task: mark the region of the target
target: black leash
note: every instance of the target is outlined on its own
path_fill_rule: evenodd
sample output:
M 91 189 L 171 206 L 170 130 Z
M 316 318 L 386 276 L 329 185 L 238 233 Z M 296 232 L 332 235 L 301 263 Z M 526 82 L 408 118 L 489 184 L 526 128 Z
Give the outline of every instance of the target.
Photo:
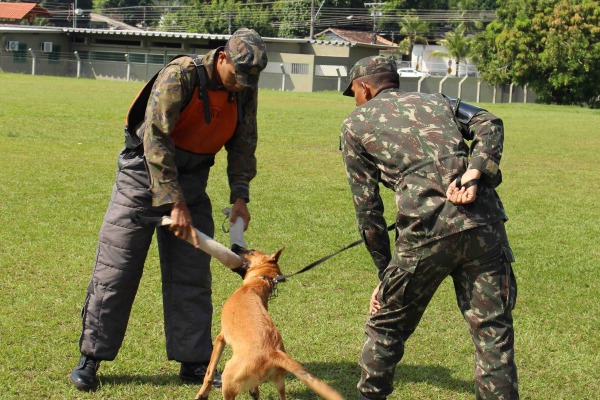
M 309 264 L 300 270 L 294 273 L 285 275 L 279 275 L 274 278 L 275 283 L 281 282 L 285 282 L 287 278 L 294 276 L 307 271 L 311 269 L 329 259 L 342 252 L 358 245 L 362 243 L 364 239 L 360 239 L 353 242 L 346 246 L 331 254 L 321 258 Z M 389 231 L 395 229 L 396 225 L 395 223 L 386 228 Z
M 275 278 L 275 282 L 285 282 L 287 278 L 294 276 L 307 271 L 338 254 L 359 244 L 364 240 L 360 239 L 329 255 L 319 259 L 309 264 L 300 270 L 294 273 L 285 275 L 279 275 Z

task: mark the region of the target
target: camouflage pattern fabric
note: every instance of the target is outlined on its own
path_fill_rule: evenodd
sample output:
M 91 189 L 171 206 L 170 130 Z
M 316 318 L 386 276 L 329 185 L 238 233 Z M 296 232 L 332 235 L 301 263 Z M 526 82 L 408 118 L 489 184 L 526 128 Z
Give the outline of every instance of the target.
M 375 56 L 371 57 L 366 57 L 356 62 L 356 63 L 351 69 L 349 75 L 349 83 L 342 95 L 353 97 L 354 93 L 352 89 L 352 82 L 357 79 L 367 76 L 398 71 L 395 61 L 389 58 L 381 56 Z
M 507 217 L 495 188 L 499 181 L 499 164 L 502 156 L 504 131 L 501 120 L 483 109 L 469 121 L 470 146 L 459 130 L 450 102 L 441 94 L 406 93 L 395 89 L 384 89 L 373 98 L 355 109 L 343 123 L 340 144 L 355 207 L 358 228 L 377 268 L 381 284 L 379 295 L 382 310 L 369 318 L 366 327 L 367 338 L 360 359 L 363 372 L 358 387 L 362 397 L 369 399 L 384 399 L 392 392 L 395 367 L 403 355 L 405 342 L 415 330 L 425 309 L 440 283 L 449 275 L 453 277 L 459 306 L 469 325 L 475 348 L 477 399 L 518 399 L 517 378 L 513 355 L 513 331 L 511 311 L 516 299 L 516 286 L 511 265 L 513 258 L 503 227 Z M 450 183 L 470 167 L 483 171 L 477 190 L 477 201 L 466 205 L 455 205 L 447 200 L 445 192 Z M 384 217 L 384 206 L 379 191 L 379 183 L 394 191 L 397 209 L 395 246 L 392 253 Z
M 176 125 L 181 111 L 189 102 L 198 80 L 192 57 L 185 56 L 174 59 L 160 72 L 154 84 L 145 113 L 145 119 L 136 132 L 143 142 L 144 152 L 151 178 L 151 190 L 153 194 L 153 207 L 184 200 L 184 196 L 178 181 L 178 168 L 174 143 L 169 135 Z M 256 88 L 245 88 L 241 94 L 243 109 L 242 121 L 238 124 L 233 136 L 226 144 L 228 164 L 227 168 L 230 188 L 230 199 L 232 203 L 239 198 L 249 199 L 249 183 L 256 174 L 256 164 L 255 153 L 257 142 L 257 124 L 256 120 L 258 92 Z M 211 81 L 214 74 L 214 64 L 217 52 L 225 48 L 210 51 L 203 58 L 203 64 L 209 79 L 208 90 L 225 90 Z M 206 163 L 211 165 L 215 155 L 197 155 L 197 164 Z
M 266 46 L 264 42 L 257 32 L 251 29 L 245 28 L 240 28 L 232 35 L 225 46 L 228 53 L 235 65 L 236 77 L 236 81 L 241 84 L 248 87 L 257 87 L 260 73 L 266 66 L 268 61 Z
M 442 94 L 406 93 L 395 89 L 385 89 L 374 98 L 352 112 L 342 125 L 341 148 L 355 207 L 359 232 L 363 237 L 380 274 L 390 261 L 389 240 L 383 213 L 384 207 L 379 192 L 379 183 L 394 191 L 398 211 L 396 220 L 397 230 L 396 250 L 402 252 L 471 228 L 508 219 L 494 187 L 484 184 L 484 179 L 478 187 L 478 202 L 466 205 L 455 205 L 447 200 L 445 193 L 449 183 L 468 168 L 478 169 L 491 178 L 498 174 L 503 145 L 503 130 L 501 120 L 486 111 L 481 111 L 470 122 L 470 130 L 474 136 L 470 150 L 457 126 L 449 101 Z
M 378 295 L 382 308 L 377 314 L 371 315 L 366 324 L 366 338 L 360 358 L 362 372 L 358 388 L 363 397 L 370 399 L 383 399 L 393 391 L 393 378 L 396 366 L 403 356 L 405 343 L 415 330 L 429 302 L 442 281 L 448 276 L 452 276 L 458 305 L 468 325 L 475 347 L 475 388 L 476 398 L 482 400 L 501 400 L 518 399 L 517 369 L 514 360 L 514 331 L 511 311 L 516 303 L 517 287 L 511 265 L 514 259 L 506 237 L 503 222 L 472 229 L 397 255 L 385 271 Z

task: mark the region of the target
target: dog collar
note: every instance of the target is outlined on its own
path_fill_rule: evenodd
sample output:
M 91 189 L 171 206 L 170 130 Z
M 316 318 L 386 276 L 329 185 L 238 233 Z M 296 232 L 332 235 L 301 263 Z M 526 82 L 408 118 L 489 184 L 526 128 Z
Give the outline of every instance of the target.
M 278 290 L 277 285 L 278 283 L 276 279 L 273 279 L 265 275 L 260 275 L 262 276 L 255 276 L 252 278 L 259 278 L 264 280 L 268 282 L 270 287 L 270 291 L 269 298 L 267 299 L 271 300 L 277 297 L 278 295 Z

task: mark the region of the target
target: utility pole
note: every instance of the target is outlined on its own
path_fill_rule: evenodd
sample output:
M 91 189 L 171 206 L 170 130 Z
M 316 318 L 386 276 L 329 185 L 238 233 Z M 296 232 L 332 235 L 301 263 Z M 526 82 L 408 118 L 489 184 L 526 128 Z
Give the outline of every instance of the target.
M 369 7 L 373 7 L 372 9 L 371 16 L 373 16 L 373 29 L 372 44 L 376 44 L 377 40 L 377 17 L 381 17 L 382 16 L 382 12 L 377 10 L 386 3 L 365 3 L 365 6 Z
M 311 0 L 311 8 L 310 13 L 311 17 L 310 24 L 310 31 L 309 35 L 310 39 L 314 39 L 314 34 L 315 34 L 314 30 L 315 26 L 315 22 L 319 14 L 322 7 L 326 0 L 323 0 L 320 5 L 318 11 L 317 9 L 316 14 L 314 10 L 315 8 L 315 0 Z
M 310 15 L 311 16 L 310 23 L 310 30 L 309 37 L 310 39 L 314 39 L 314 31 L 315 21 L 314 2 L 316 0 L 311 0 L 311 4 Z

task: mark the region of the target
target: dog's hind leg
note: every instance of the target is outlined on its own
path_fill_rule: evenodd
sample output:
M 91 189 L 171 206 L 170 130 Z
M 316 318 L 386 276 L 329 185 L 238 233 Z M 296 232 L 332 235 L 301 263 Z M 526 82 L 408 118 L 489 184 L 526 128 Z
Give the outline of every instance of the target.
M 249 392 L 250 396 L 255 400 L 258 400 L 259 398 L 259 390 L 258 386 L 254 388 L 252 388 Z
M 276 372 L 270 377 L 270 380 L 274 385 L 279 395 L 280 400 L 284 400 L 286 399 L 285 390 L 285 382 L 286 372 L 285 370 L 280 368 L 276 368 Z
M 194 400 L 207 399 L 210 391 L 212 387 L 212 383 L 216 374 L 216 371 L 219 361 L 224 350 L 225 344 L 226 344 L 222 332 L 216 337 L 208 367 L 204 379 L 203 384 Z

